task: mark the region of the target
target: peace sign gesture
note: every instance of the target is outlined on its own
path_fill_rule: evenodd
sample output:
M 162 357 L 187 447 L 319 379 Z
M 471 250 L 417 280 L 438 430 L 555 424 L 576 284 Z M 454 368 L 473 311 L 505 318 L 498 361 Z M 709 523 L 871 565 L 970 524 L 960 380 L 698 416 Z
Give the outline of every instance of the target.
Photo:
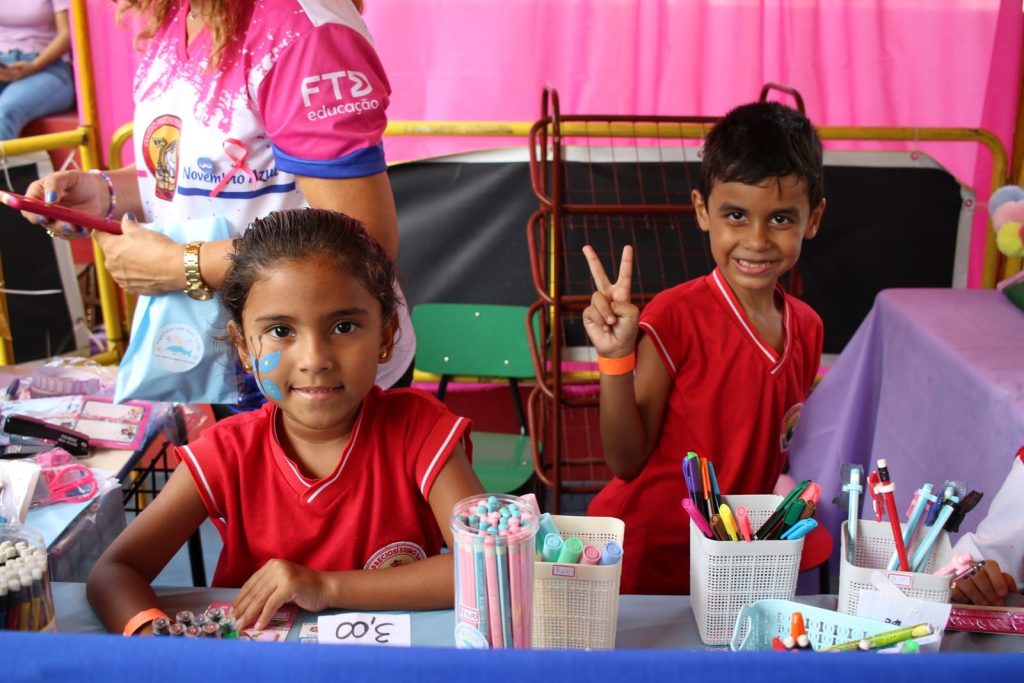
M 631 246 L 624 247 L 618 277 L 615 283 L 611 283 L 598 256 L 592 247 L 585 245 L 583 250 L 596 286 L 590 305 L 583 312 L 584 327 L 599 355 L 608 358 L 622 357 L 633 353 L 638 329 L 638 308 L 630 302 L 630 295 L 633 259 L 633 251 Z

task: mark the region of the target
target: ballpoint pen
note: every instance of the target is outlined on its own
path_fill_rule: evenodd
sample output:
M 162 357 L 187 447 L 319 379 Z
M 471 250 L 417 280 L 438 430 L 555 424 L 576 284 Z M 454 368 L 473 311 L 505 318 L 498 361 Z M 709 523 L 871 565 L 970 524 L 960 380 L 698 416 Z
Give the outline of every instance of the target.
M 903 533 L 903 540 L 905 549 L 911 547 L 913 538 L 929 501 L 933 502 L 937 499 L 932 493 L 933 485 L 925 482 L 916 493 L 912 502 L 907 525 Z M 891 571 L 898 569 L 899 558 L 895 550 L 886 567 Z
M 950 583 L 950 589 L 952 590 L 957 587 L 958 582 L 975 575 L 981 571 L 984 566 L 984 561 L 973 561 L 968 567 L 951 578 Z
M 754 539 L 762 539 L 766 538 L 767 534 L 780 523 L 790 502 L 799 497 L 811 482 L 810 480 L 803 480 L 792 489 L 779 504 L 773 513 L 757 532 Z
M 925 565 L 934 543 L 948 518 L 953 511 L 955 504 L 959 502 L 959 497 L 954 494 L 943 501 L 937 516 L 936 520 L 923 538 L 911 562 L 912 571 L 922 571 Z
M 932 504 L 925 521 L 926 526 L 932 526 L 935 522 L 938 515 L 942 507 L 942 503 L 951 497 L 958 494 L 959 489 L 956 482 L 951 481 L 947 481 L 944 486 L 941 499 Z
M 736 522 L 730 507 L 725 503 L 721 503 L 719 507 L 719 513 L 729 538 L 733 541 L 738 541 L 739 539 Z
M 846 544 L 847 560 L 852 565 L 855 561 L 860 499 L 860 495 L 863 490 L 861 482 L 863 471 L 859 465 L 850 466 L 848 483 L 844 484 L 843 491 L 848 493 L 848 516 L 846 534 Z
M 900 571 L 910 571 L 911 567 L 904 542 L 903 535 L 894 496 L 895 484 L 891 481 L 887 467 L 887 460 L 878 458 L 877 467 L 880 482 L 875 490 L 882 495 L 890 521 L 894 543 L 898 557 Z
M 884 506 L 880 495 L 876 489 L 880 482 L 880 479 L 877 471 L 872 471 L 867 478 L 867 489 L 872 501 L 872 507 L 877 523 L 882 521 Z

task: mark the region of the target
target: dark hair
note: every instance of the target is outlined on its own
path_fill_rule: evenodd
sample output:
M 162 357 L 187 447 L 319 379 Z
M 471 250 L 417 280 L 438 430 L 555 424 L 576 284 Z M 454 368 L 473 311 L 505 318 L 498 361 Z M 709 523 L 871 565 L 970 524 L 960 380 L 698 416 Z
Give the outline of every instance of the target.
M 219 292 L 220 299 L 235 324 L 241 327 L 243 309 L 252 286 L 266 270 L 281 261 L 306 261 L 319 257 L 331 259 L 339 268 L 343 268 L 380 302 L 382 319 L 386 323 L 396 316 L 399 303 L 394 287 L 396 267 L 380 245 L 365 229 L 360 222 L 342 213 L 324 209 L 305 208 L 272 212 L 264 218 L 254 220 L 247 231 L 233 241 L 230 269 Z
M 709 200 L 713 185 L 720 182 L 736 182 L 755 185 L 767 180 L 794 176 L 805 181 L 812 210 L 824 197 L 822 143 L 813 125 L 804 115 L 793 109 L 775 102 L 740 105 L 731 110 L 709 133 L 704 144 L 699 184 L 699 189 L 705 202 Z

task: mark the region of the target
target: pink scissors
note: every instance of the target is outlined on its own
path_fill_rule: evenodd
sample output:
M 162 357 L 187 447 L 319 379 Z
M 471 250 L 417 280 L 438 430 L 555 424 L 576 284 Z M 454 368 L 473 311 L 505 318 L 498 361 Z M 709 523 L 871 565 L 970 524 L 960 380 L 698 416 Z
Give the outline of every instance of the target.
M 43 505 L 55 503 L 70 502 L 82 502 L 90 500 L 97 494 L 98 485 L 92 472 L 89 468 L 79 464 L 71 464 L 57 467 L 42 467 L 41 474 L 48 491 L 47 496 L 34 500 L 35 504 Z

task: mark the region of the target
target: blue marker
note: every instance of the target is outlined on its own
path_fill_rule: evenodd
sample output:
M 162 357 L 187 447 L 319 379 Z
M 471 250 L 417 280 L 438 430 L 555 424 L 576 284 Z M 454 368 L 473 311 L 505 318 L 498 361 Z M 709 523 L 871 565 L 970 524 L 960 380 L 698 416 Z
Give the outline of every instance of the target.
M 800 520 L 781 535 L 780 540 L 797 540 L 805 536 L 818 525 L 817 521 L 811 517 Z
M 558 558 L 564 543 L 563 539 L 558 534 L 548 533 L 543 540 L 543 547 L 541 553 L 542 561 L 547 562 L 556 562 Z
M 541 513 L 538 518 L 538 530 L 536 540 L 536 551 L 542 554 L 545 538 L 550 534 L 560 536 L 557 528 L 549 513 Z
M 606 545 L 602 553 L 599 565 L 613 565 L 619 563 L 621 560 L 623 552 L 621 545 L 615 541 L 609 541 Z

